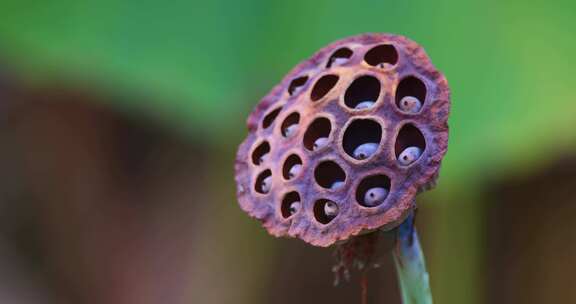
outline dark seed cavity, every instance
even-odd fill
[[[253,164],[258,165],[262,164],[266,159],[270,151],[270,146],[268,142],[264,141],[264,142],[260,143],[257,148],[253,150],[252,156],[252,160]]]
[[[323,161],[315,168],[314,172],[314,176],[317,184],[324,188],[329,189],[335,189],[339,187],[343,184],[346,179],[346,174],[342,168],[336,162],[329,160]]]
[[[299,113],[295,112],[293,113],[292,113],[288,116],[286,118],[283,122],[281,127],[282,131],[282,135],[287,138],[292,136],[296,134],[297,133],[300,119],[300,117]]]
[[[287,193],[282,200],[281,207],[281,211],[283,218],[287,218],[299,212],[301,208],[301,199],[299,193],[295,191],[294,191]]]
[[[396,64],[398,60],[398,53],[396,49],[393,45],[384,44],[375,47],[369,50],[365,55],[364,59],[369,65],[378,67],[383,68],[388,68]]]
[[[267,114],[264,118],[262,122],[262,125],[263,129],[266,129],[271,126],[280,112],[281,108],[282,107],[278,107]]]
[[[272,177],[271,175],[272,173],[270,169],[268,169],[259,174],[256,180],[255,187],[256,192],[263,194],[267,194],[271,190],[272,184]]]
[[[339,80],[339,76],[330,74],[321,77],[315,84],[313,88],[310,96],[312,101],[317,101],[321,99],[329,93]]]
[[[377,152],[382,136],[382,128],[380,124],[374,120],[370,119],[356,119],[349,124],[344,133],[343,140],[343,149],[348,155],[356,159],[361,160],[368,159]]]
[[[289,95],[293,96],[299,93],[308,80],[308,76],[302,76],[292,80],[288,88],[288,91]]]
[[[326,67],[329,68],[333,66],[339,66],[344,64],[349,61],[350,58],[353,54],[352,50],[348,48],[344,47],[337,50],[333,53],[329,59]]]
[[[307,149],[311,151],[315,151],[327,145],[329,141],[329,138],[332,127],[329,119],[322,117],[315,119],[308,127],[304,135],[303,141],[304,145]]]
[[[381,86],[380,81],[375,77],[366,75],[358,78],[353,81],[347,89],[344,97],[344,101],[346,106],[352,109],[363,109],[372,107],[375,102],[379,98]]]
[[[409,165],[417,161],[421,156],[424,152],[426,145],[425,139],[421,131],[417,127],[410,123],[403,125],[396,138],[395,149],[395,154],[398,161],[400,165],[405,166]]]
[[[331,222],[340,212],[338,204],[332,201],[325,199],[321,199],[316,201],[314,205],[314,215],[316,220],[322,224],[327,224]]]
[[[377,174],[366,177],[360,182],[356,191],[356,199],[360,205],[367,207],[375,207],[381,205],[385,201],[388,196],[390,191],[391,183],[390,179],[385,175],[381,174]]]
[[[296,178],[300,173],[302,169],[302,162],[301,158],[297,155],[293,154],[288,157],[284,163],[283,168],[283,175],[284,179],[289,180]]]
[[[402,111],[409,113],[418,113],[424,105],[426,99],[427,91],[426,86],[423,81],[416,77],[412,76],[409,76],[402,79],[398,85],[396,92],[395,101],[398,108]],[[406,100],[404,99],[409,97],[414,99],[410,99]],[[405,102],[408,105],[404,105]]]

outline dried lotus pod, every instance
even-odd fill
[[[264,227],[274,236],[297,237],[315,246],[327,246],[376,229],[390,230],[400,224],[415,207],[415,195],[434,186],[442,159],[447,149],[450,94],[446,79],[432,64],[423,49],[416,43],[402,36],[386,34],[365,34],[341,40],[327,46],[294,68],[254,109],[247,121],[249,134],[239,148],[235,164],[235,175],[238,199],[242,209],[262,222]]]

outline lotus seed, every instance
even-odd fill
[[[299,93],[302,88],[302,86],[299,86],[292,88],[291,92],[290,90],[289,93],[292,97],[293,96]]]
[[[379,205],[384,201],[388,194],[388,190],[386,188],[380,187],[373,187],[375,188],[371,188],[365,193],[364,198],[364,204],[368,207],[373,207]]]
[[[285,137],[289,137],[293,135],[297,132],[298,126],[297,124],[292,124],[284,129],[284,135]]]
[[[337,58],[332,58],[330,62],[329,67],[342,65],[346,63],[350,59],[341,57],[335,57]]]
[[[295,201],[291,203],[289,207],[289,214],[292,215],[296,213],[300,210],[301,206],[301,203],[299,201]]]
[[[335,203],[331,201],[327,201],[324,206],[324,211],[325,215],[329,218],[334,218],[338,213],[338,205]]]
[[[336,181],[331,185],[330,189],[334,190],[344,185],[344,182],[342,181]]]
[[[260,164],[265,163],[263,162],[267,159],[267,155],[262,155],[258,160],[258,164]]]
[[[272,182],[272,176],[269,176],[263,179],[261,186],[261,189],[263,193],[268,193],[270,190]]]
[[[384,69],[388,69],[392,67],[392,65],[388,63],[379,63],[377,66],[380,68]]]
[[[290,179],[293,178],[299,174],[302,168],[302,165],[300,164],[294,164],[290,169],[288,175]]]
[[[373,155],[376,151],[378,147],[378,143],[365,143],[361,145],[360,145],[353,151],[353,155],[355,159],[361,160],[365,159]]]
[[[328,138],[326,137],[321,137],[317,139],[316,140],[313,145],[313,150],[317,150],[321,148],[327,144],[328,142]]]
[[[415,113],[419,112],[422,106],[422,104],[420,100],[415,97],[411,96],[406,96],[401,99],[400,104],[400,109],[405,112],[411,113]]]
[[[414,146],[412,146],[405,149],[405,150],[401,152],[398,159],[401,165],[408,165],[414,162],[421,156],[422,152],[421,148]]]
[[[374,105],[375,102],[373,101],[363,101],[359,103],[355,106],[356,111],[357,110],[358,110],[370,108]]]

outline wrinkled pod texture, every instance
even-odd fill
[[[241,208],[251,216],[260,220],[271,235],[297,237],[315,246],[328,246],[356,235],[380,228],[385,230],[396,228],[414,207],[415,195],[434,186],[442,159],[447,149],[450,94],[446,79],[432,64],[423,49],[416,43],[404,37],[390,34],[364,34],[341,40],[327,46],[297,66],[267,95],[257,105],[247,120],[249,134],[238,149],[235,165],[237,195]]]

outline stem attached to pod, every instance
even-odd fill
[[[429,276],[426,267],[423,253],[414,223],[415,216],[413,212],[396,230],[396,244],[393,255],[397,271],[403,304],[432,304],[432,296],[429,281]]]

